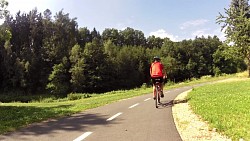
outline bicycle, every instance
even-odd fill
[[[158,103],[160,103],[160,98],[161,90],[161,86],[160,88],[161,83],[159,82],[157,82],[153,85],[155,85],[156,91],[155,104],[156,108],[158,108]]]

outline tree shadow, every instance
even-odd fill
[[[60,131],[76,131],[83,130],[88,126],[99,125],[110,124],[114,124],[118,122],[119,121],[112,121],[112,123],[106,121],[108,115],[104,115],[99,113],[88,112],[88,113],[83,112],[64,117],[58,118],[49,119],[49,116],[47,117],[42,117],[47,121],[41,120],[39,122],[39,119],[45,111],[47,115],[51,115],[56,113],[54,112],[61,112],[59,111],[53,110],[53,108],[61,108],[67,110],[71,105],[59,105],[61,106],[53,107],[44,107],[22,106],[0,106],[1,114],[4,109],[6,113],[7,111],[15,112],[16,113],[1,115],[0,117],[1,121],[0,122],[0,128],[9,128],[9,131],[13,131],[13,129],[18,129],[17,131],[13,132],[8,132],[0,136],[0,140],[4,140],[4,136],[6,137],[14,135],[33,135],[37,136]],[[32,122],[31,117],[36,120]],[[29,122],[29,124],[28,124],[24,122]],[[36,123],[31,123],[33,122],[38,122]],[[13,115],[14,116],[9,116],[9,115]],[[37,117],[37,119],[35,118],[33,117]]]

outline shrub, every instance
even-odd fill
[[[67,95],[68,100],[76,100],[80,99],[92,97],[90,96],[92,95],[86,94],[72,93],[71,93]]]

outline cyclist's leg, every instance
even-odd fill
[[[153,85],[153,96],[154,100],[156,96],[156,88],[154,84]]]

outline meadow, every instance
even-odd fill
[[[229,137],[233,140],[240,140],[238,139],[250,140],[250,110],[249,112],[250,106],[250,79],[236,79],[232,81],[225,81],[221,83],[217,83],[203,86],[198,88],[195,88],[189,93],[187,98],[192,110],[197,114],[200,115],[203,120],[209,123],[211,129],[216,128],[217,131]]]

